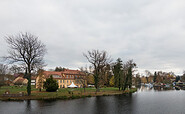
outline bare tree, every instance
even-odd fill
[[[14,65],[9,68],[9,69],[11,73],[12,74],[16,74],[22,72],[23,69],[20,67],[16,65]]]
[[[8,70],[8,66],[3,64],[0,64],[0,73],[1,75],[5,75],[6,74]]]
[[[8,51],[9,55],[5,57],[7,61],[8,59],[10,63],[14,63],[16,62],[25,66],[25,74],[28,80],[27,91],[28,95],[32,94],[31,93],[31,73],[35,68],[42,67],[44,64],[43,58],[46,52],[46,49],[44,44],[39,40],[38,41],[38,37],[33,35],[29,33],[19,33],[18,35],[14,36],[10,36],[6,37],[6,40],[9,45],[10,50]]]
[[[5,80],[4,76],[7,74],[8,70],[8,66],[3,64],[0,64],[0,87],[4,85],[5,85]]]
[[[145,73],[147,77],[152,76],[152,74],[149,70],[145,70]]]
[[[103,67],[102,72],[100,77],[101,81],[101,84],[107,86],[107,87],[111,85],[109,84],[111,77],[112,79],[112,74],[111,65],[110,64],[106,64],[106,65],[107,66]]]
[[[99,85],[100,87],[99,80],[100,82],[101,71],[103,71],[103,68],[112,61],[111,60],[111,59],[108,55],[106,51],[92,50],[93,51],[88,51],[88,52],[87,54],[83,54],[92,65],[92,66],[94,70],[94,75],[93,73],[95,83],[95,87],[97,92],[99,91]]]
[[[87,83],[87,77],[89,74],[87,67],[83,68],[84,67],[81,67],[79,68],[81,72],[79,72],[79,75],[82,75],[82,77],[75,80],[76,82],[82,84],[84,89],[84,93],[85,92],[85,88]]]

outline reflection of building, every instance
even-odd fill
[[[87,84],[87,82],[85,78],[85,74],[82,72],[78,70],[72,70],[66,69],[63,71],[58,72],[56,71],[43,71],[42,74],[43,81],[44,81],[52,75],[52,77],[56,80],[57,80],[59,87],[60,88],[67,88],[72,82],[79,87],[83,87],[84,81],[86,86]],[[40,77],[39,75],[36,79],[36,88],[38,88],[39,84]]]

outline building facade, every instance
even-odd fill
[[[59,88],[66,88],[70,85],[71,85],[72,82],[77,86],[80,88],[81,88],[85,85],[87,85],[87,82],[85,73],[82,72],[78,70],[74,70],[64,69],[64,71],[59,71],[61,72],[55,71],[42,71],[40,74],[40,76],[37,76],[36,81],[36,88],[39,88],[39,84],[43,86],[44,85],[40,83],[42,83],[48,78],[51,76],[58,82]]]

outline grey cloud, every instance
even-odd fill
[[[72,68],[77,68],[88,64],[87,60],[83,57],[83,53],[89,50],[94,49],[106,50],[113,58],[115,61],[119,56],[125,61],[132,58],[138,65],[139,72],[142,72],[146,69],[153,71],[158,70],[173,71],[179,75],[185,69],[184,64],[185,49],[183,48],[185,40],[185,25],[184,21],[185,17],[184,13],[185,9],[183,0],[177,1],[172,0],[154,1],[143,0],[139,1],[129,0],[100,0],[78,0],[80,1],[72,0],[64,1],[52,0],[54,1],[46,0],[38,0],[26,1],[22,0],[18,1],[14,0],[12,1],[0,1],[0,32],[1,30],[0,37],[1,40],[0,45],[0,56],[7,54],[7,45],[3,39],[5,35],[9,35],[16,34],[21,31],[24,32],[26,31],[36,35],[47,45],[48,52],[45,58],[47,64],[48,64],[47,68],[51,68],[57,66],[62,66]]]

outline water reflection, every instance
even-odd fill
[[[156,86],[152,87],[140,86],[142,87],[138,88],[138,91],[142,91],[140,92],[146,91],[144,92],[149,91],[162,91],[175,90],[185,90],[185,87],[180,87],[176,86],[176,87],[171,86],[167,87],[163,86]]]
[[[175,90],[175,88],[173,87],[162,87],[158,86],[160,87],[154,87],[154,90],[157,91],[162,91]]]
[[[31,111],[31,100],[27,100],[26,103],[26,111],[24,112],[28,111]]]
[[[161,113],[166,114],[176,113],[175,114],[181,113],[185,113],[184,108],[185,95],[185,91],[183,90],[176,91],[175,88],[162,88],[158,87],[153,88],[141,87],[137,92],[133,94],[123,95],[108,96],[96,97],[85,98],[81,99],[67,100],[30,100],[22,102],[6,102],[0,101],[0,114],[28,114],[26,113],[33,114],[67,114],[125,114],[159,114]]]

